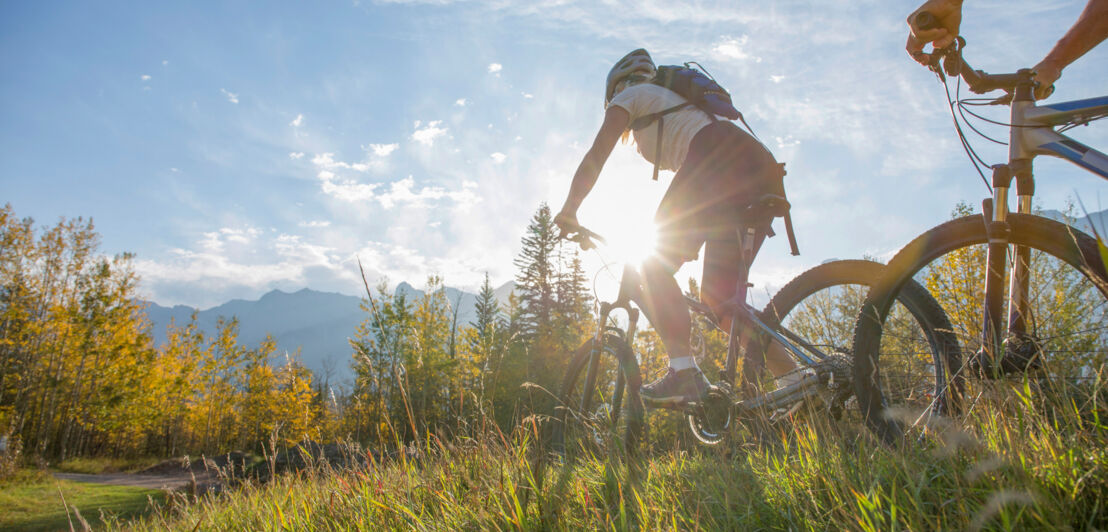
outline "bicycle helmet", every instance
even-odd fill
[[[618,61],[608,74],[606,83],[605,108],[609,104],[614,95],[616,85],[629,77],[634,73],[642,71],[648,71],[645,75],[646,78],[652,77],[656,71],[655,65],[647,50],[639,48],[631,52]]]

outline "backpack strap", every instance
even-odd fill
[[[791,218],[791,203],[788,208],[785,209],[783,215],[782,215],[785,226],[786,234],[789,242],[791,255],[796,256],[800,255],[795,235]],[[782,181],[787,174],[785,167],[785,163],[777,163]]]
[[[796,240],[796,239],[789,211],[786,211],[783,217],[787,236],[790,246],[791,255],[796,256],[800,255]]]
[[[739,119],[743,125],[751,134],[758,142],[762,142],[760,139],[745,120],[745,119],[741,112],[739,112]]]
[[[661,152],[662,141],[664,122],[664,116],[671,113],[693,105],[693,102],[686,102],[666,109],[637,118],[630,123],[629,128],[635,131],[645,128],[652,124],[653,122],[658,121],[658,133],[656,141],[654,169],[652,179],[657,181],[659,176],[659,164]],[[758,142],[762,142],[746,121],[741,112],[738,118],[745,127]],[[714,122],[720,121],[718,117],[705,109],[701,108],[711,121]],[[787,227],[791,227],[791,223],[786,219]],[[799,252],[793,252],[795,256]]]
[[[656,138],[655,157],[654,167],[652,179],[657,181],[659,176],[659,164],[661,153],[663,130],[664,132],[664,115],[680,110],[686,107],[694,105],[693,103],[687,101],[685,102],[658,112],[642,116],[632,121],[629,127],[633,130],[639,130],[651,125],[654,121],[658,121],[658,133]],[[719,120],[711,112],[704,111],[709,117],[714,122]]]

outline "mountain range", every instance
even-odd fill
[[[350,366],[352,350],[348,340],[354,336],[356,328],[368,316],[360,307],[363,298],[335,293],[321,292],[305,288],[295,292],[273,290],[255,301],[236,299],[206,310],[181,305],[166,307],[146,301],[146,313],[152,324],[152,334],[157,346],[165,345],[167,338],[167,326],[173,323],[180,327],[186,326],[195,312],[198,327],[207,336],[215,335],[219,318],[237,318],[239,323],[238,344],[247,348],[256,348],[268,333],[277,343],[276,362],[283,362],[284,355],[299,352],[300,361],[321,380],[337,383],[352,381],[353,372]],[[475,319],[476,295],[456,288],[444,287],[446,296],[452,306],[458,305],[458,324],[466,325]],[[416,302],[425,293],[403,281],[396,287],[395,294],[404,294],[409,302]],[[516,284],[510,281],[494,291],[498,301],[505,306]]]

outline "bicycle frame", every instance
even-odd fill
[[[1108,180],[1108,155],[1054,131],[1055,126],[1081,123],[1090,118],[1108,113],[1108,96],[1037,106],[1033,100],[1013,102],[1011,116],[1013,127],[1011,128],[1010,161],[1021,159],[1030,159],[1037,155],[1053,155],[1070,161]]]
[[[760,357],[751,356],[751,350],[740,341],[742,323],[752,324],[745,337],[756,330],[779,342],[798,360],[809,366],[814,366],[827,357],[827,355],[795,333],[781,326],[776,330],[761,319],[757,310],[745,302],[747,291],[747,268],[743,267],[734,296],[721,306],[731,313],[731,329],[728,340],[728,350],[722,380],[729,386],[735,386],[738,362],[741,358],[744,362],[743,383],[757,390],[754,380],[749,376],[758,374],[761,368]],[[630,345],[633,341],[640,312],[634,305],[642,306],[641,275],[632,265],[625,265],[621,276],[619,292],[615,301],[600,303],[596,342],[601,342],[606,331],[611,330],[606,324],[613,310],[622,309],[628,313],[628,326],[623,338]],[[807,387],[807,383],[798,383],[766,395],[758,394],[750,399],[759,404],[771,402],[771,397],[788,395]],[[591,387],[595,381],[599,355],[595,355],[590,361],[586,374],[585,385]],[[707,306],[688,297],[687,302],[692,310],[708,315],[712,312]],[[618,373],[616,385],[616,396],[621,397],[625,385],[622,373]],[[752,234],[741,241],[745,243],[753,242]],[[744,253],[754,253],[750,246],[745,246]],[[582,408],[587,409],[592,405],[585,404]],[[744,259],[742,264],[749,264],[749,260]],[[744,237],[741,229],[738,237]]]
[[[1016,180],[1017,214],[1032,214],[1032,200],[1034,193],[1033,159],[1040,155],[1050,155],[1065,159],[1108,180],[1108,155],[1055,131],[1056,126],[1082,123],[1108,112],[1108,97],[1100,97],[1041,106],[1037,106],[1033,94],[1035,86],[1034,73],[1027,68],[1017,72],[1011,107],[1009,163],[993,167],[993,197],[985,202],[983,212],[988,228],[989,239],[985,291],[982,344],[989,358],[1005,352],[1004,341],[1013,336],[1023,339],[1031,338],[1027,332],[1027,302],[1029,287],[1030,249],[1016,245],[1012,251],[1014,257],[1008,295],[1007,335],[1002,328],[1003,286],[1007,265],[1009,227],[1006,223],[1011,182]]]

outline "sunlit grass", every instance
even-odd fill
[[[960,422],[949,420],[933,423],[923,440],[896,449],[880,445],[856,426],[842,427],[816,417],[783,427],[779,442],[756,446],[725,445],[710,449],[655,451],[637,461],[597,456],[565,463],[529,442],[531,433],[508,439],[488,437],[431,445],[343,472],[319,467],[261,485],[250,483],[228,495],[175,500],[162,513],[133,524],[135,529],[452,530],[628,530],[750,529],[857,530],[1101,529],[1108,526],[1108,431],[1095,410],[1017,393],[1000,416],[981,411]],[[1103,399],[1103,385],[1095,395]]]
[[[148,513],[156,506],[160,507],[165,495],[162,491],[130,487],[94,484],[56,480],[46,472],[23,470],[0,483],[0,531],[69,530],[71,525],[77,530],[84,530],[82,519],[96,529],[104,528],[105,522],[114,523]]]

